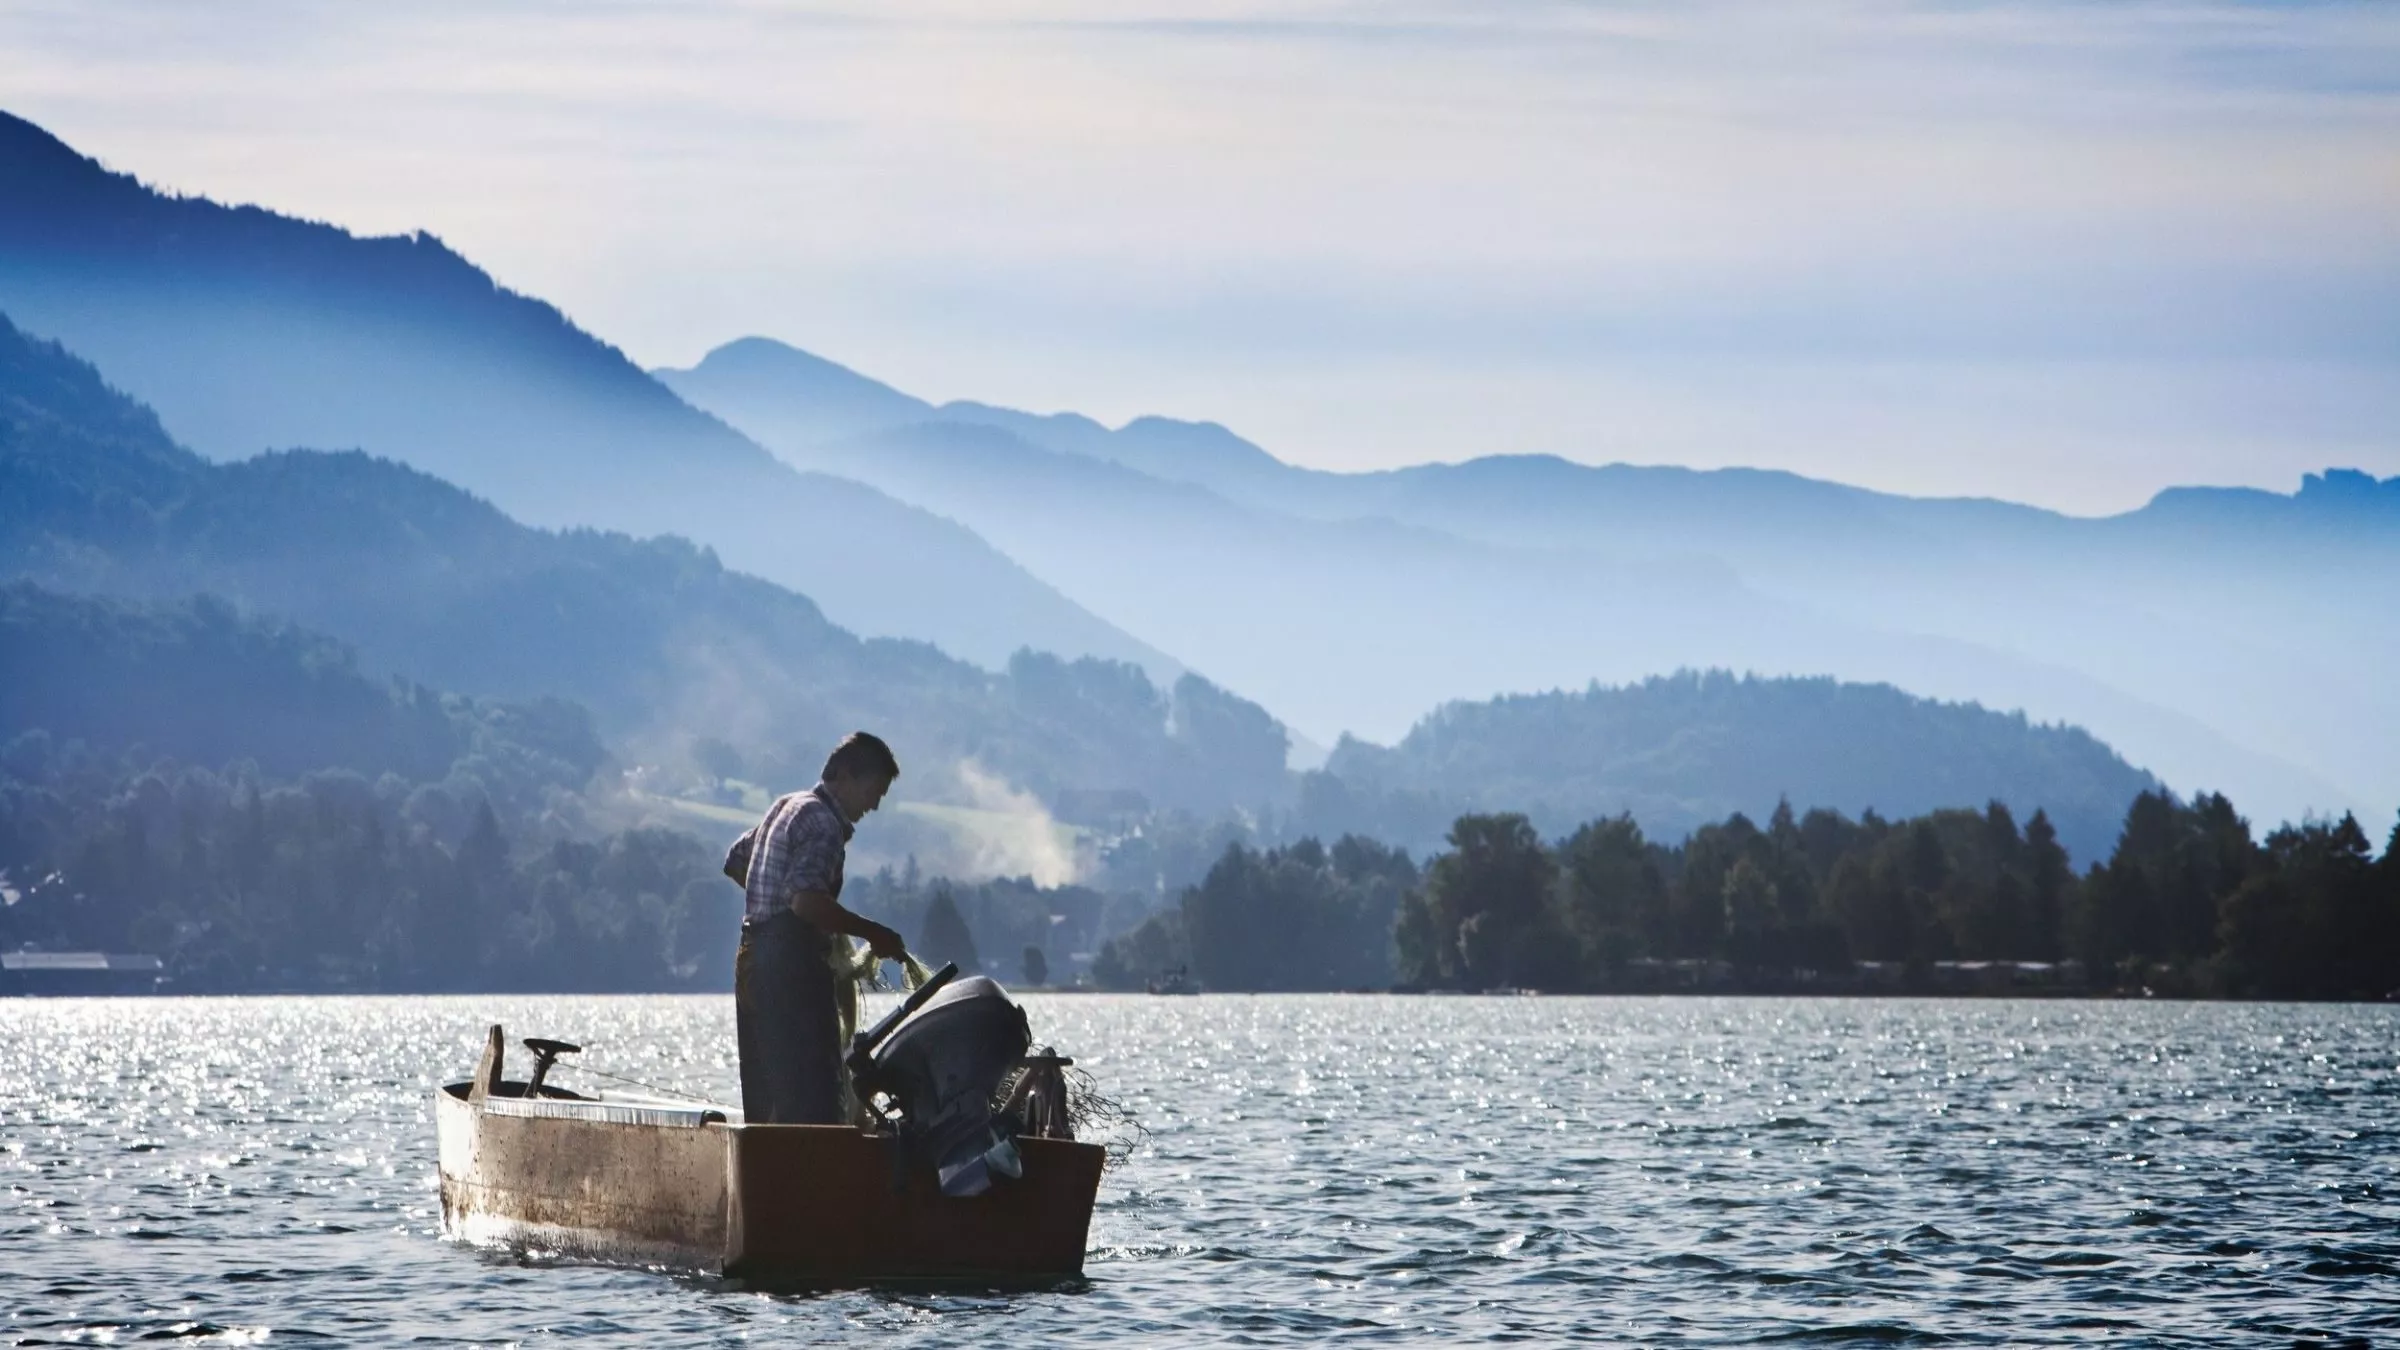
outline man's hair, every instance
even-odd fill
[[[845,737],[827,758],[821,776],[829,781],[837,777],[897,779],[900,770],[892,751],[882,739],[866,731],[856,731]]]

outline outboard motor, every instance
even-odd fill
[[[974,1196],[989,1188],[995,1175],[1015,1178],[1022,1171],[1012,1136],[997,1124],[994,1099],[1004,1078],[1020,1065],[1031,1043],[1026,1014],[993,979],[978,976],[953,981],[925,1002],[863,1056],[853,1055],[852,1066],[861,1098],[881,1091],[900,1110],[899,1142],[910,1157],[933,1163],[944,1196]]]

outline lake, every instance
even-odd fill
[[[0,1343],[697,1344],[840,1342],[891,1345],[1559,1341],[1637,1344],[2241,1344],[2400,1338],[2400,1009],[2388,1006],[1868,1000],[1031,996],[1035,1036],[1078,1058],[1147,1125],[1148,1140],[1104,1185],[1083,1283],[1043,1293],[766,1295],[712,1280],[514,1257],[441,1239],[430,1092],[470,1070],[486,1023],[583,1042],[591,1069],[734,1100],[731,997],[0,1000]]]

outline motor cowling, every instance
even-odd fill
[[[871,1063],[858,1085],[862,1097],[882,1092],[898,1115],[896,1125],[902,1145],[912,1159],[932,1163],[945,1196],[971,1196],[987,1190],[995,1176],[1015,1177],[1022,1172],[1011,1134],[1000,1128],[993,1107],[1002,1081],[1021,1064],[1031,1044],[1026,1014],[996,981],[977,975],[952,982],[895,1029],[873,1052]]]

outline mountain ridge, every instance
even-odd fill
[[[374,669],[476,697],[522,700],[558,695],[587,706],[612,735],[674,759],[698,736],[742,743],[776,782],[812,778],[825,745],[861,724],[907,728],[912,790],[962,789],[965,763],[1050,799],[1068,792],[1140,791],[1163,805],[1228,811],[1280,791],[1286,742],[1265,713],[1189,674],[1160,691],[1136,665],[1019,651],[997,676],[918,641],[858,637],[834,624],[809,597],[728,568],[712,553],[679,539],[534,529],[423,471],[356,452],[285,451],[217,465],[173,444],[164,427],[59,344],[35,341],[0,318],[0,574],[57,590],[165,604],[202,592],[324,632],[354,648]]]
[[[2077,577],[1995,630],[1944,624],[1962,586],[2017,557],[1989,558],[1961,534],[2041,535],[2073,524],[2006,503],[1940,503],[1894,520],[1892,503],[1866,490],[1763,470],[1592,469],[1552,456],[1517,456],[1352,476],[1289,469],[1306,502],[1144,471],[1122,437],[1083,416],[1015,414],[980,404],[898,403],[903,419],[878,431],[835,435],[806,394],[775,381],[777,363],[816,374],[823,363],[769,340],[746,339],[744,370],[709,363],[660,377],[798,464],[856,477],[971,525],[1097,613],[1161,647],[1197,654],[1311,737],[1393,740],[1437,703],[1603,680],[1612,684],[1685,667],[1840,677],[2087,726],[2186,790],[2225,785],[2270,814],[2346,807],[2364,796],[2216,728],[2185,705],[2126,692],[2107,644],[2143,646],[2159,633],[2117,634],[2119,607],[2079,598]],[[2097,630],[2080,639],[2109,660],[2063,660],[2051,633],[2061,614]],[[1945,576],[1913,580],[1894,557],[1950,558]],[[1225,459],[1238,475],[1274,461],[1261,451]],[[1212,454],[1239,438],[1194,431]],[[2007,547],[2032,554],[2053,546],[2039,540]]]
[[[535,530],[420,470],[357,452],[284,451],[216,465],[173,445],[162,425],[69,352],[0,323],[0,581],[223,615],[255,629],[254,614],[318,629],[345,644],[336,674],[369,668],[484,698],[572,698],[646,769],[742,759],[765,782],[804,781],[826,741],[857,724],[895,729],[908,770],[903,792],[976,796],[975,781],[996,773],[1066,810],[1078,800],[1111,817],[1157,805],[1215,814],[1246,811],[1266,829],[1337,827],[1438,838],[1449,822],[1425,814],[1498,805],[1541,812],[1638,810],[1652,829],[1670,833],[1699,819],[1687,802],[1748,801],[1761,763],[1781,764],[1777,787],[1804,804],[1848,804],[1838,756],[1788,752],[1792,742],[1848,736],[1898,804],[1933,798],[1970,807],[1995,795],[2053,806],[2081,840],[2110,826],[2121,804],[2111,792],[2151,780],[2126,768],[2095,792],[2088,768],[2051,768],[2022,719],[1982,716],[1974,754],[1916,763],[1905,750],[1928,701],[1816,682],[1844,699],[1882,700],[1863,720],[1785,719],[1753,709],[1746,722],[1703,708],[1671,737],[1742,752],[1668,765],[1674,789],[1622,774],[1615,750],[1556,771],[1557,789],[1462,771],[1436,795],[1406,769],[1431,731],[1473,714],[1445,706],[1391,750],[1344,742],[1330,774],[1288,777],[1284,733],[1263,710],[1188,676],[1162,693],[1134,666],[1022,653],[996,678],[922,643],[858,638],[835,627],[807,598],[735,572],[688,541]],[[1758,703],[1785,686],[1707,679]],[[207,728],[215,755],[238,752],[241,727]],[[1497,735],[1485,765],[1525,753]],[[967,428],[975,437],[1014,439],[996,428]]]
[[[1528,455],[1348,476],[1293,468],[1216,425],[1137,417],[1114,431],[1071,413],[1039,417],[982,404],[944,404],[918,427],[997,426],[1021,442],[1212,494],[1141,493],[1165,514],[1101,522],[1085,501],[1131,499],[1118,487],[1070,501],[935,499],[939,476],[898,493],[859,483],[961,462],[938,429],[877,447],[890,461],[798,472],[737,431],[757,428],[721,405],[703,413],[544,303],[511,294],[429,234],[363,239],[259,210],[158,194],[15,119],[0,124],[0,305],[101,362],[177,430],[202,425],[229,455],[294,444],[352,445],[453,481],[531,523],[696,538],[732,567],[793,585],[854,631],[926,638],[994,670],[1021,646],[1137,662],[1166,683],[1191,656],[1324,738],[1345,727],[1390,736],[1435,702],[1694,667],[1836,675],[2088,725],[2178,785],[2229,787],[2270,817],[2400,799],[2400,699],[2376,674],[2400,659],[2400,587],[2377,484],[2329,475],[2297,515],[2263,496],[2172,496],[2163,508],[2093,522],[1990,501],[1922,501],[1764,473],[1587,466]],[[922,400],[820,361],[815,375],[852,392],[851,423],[927,415]],[[976,532],[1006,529],[1019,553],[1105,527],[1116,547],[1025,566]],[[2324,509],[2359,502],[2352,531],[2313,528]],[[1273,555],[1254,561],[1233,545],[1261,540]]]
[[[1020,646],[1136,662],[1170,682],[1183,664],[1094,618],[965,528],[853,481],[797,472],[711,414],[694,408],[548,303],[511,291],[427,233],[364,238],[255,207],[159,193],[82,155],[30,122],[0,112],[0,306],[22,327],[62,340],[151,407],[179,439],[217,460],[298,446],[356,448],[413,465],[490,500],[529,524],[679,535],[712,545],[734,566],[806,589],[850,628],[873,635],[923,638],[995,670]]]
[[[2158,509],[2202,500],[2265,506],[2312,507],[2339,499],[2347,506],[2370,500],[2400,523],[2400,476],[2379,480],[2359,469],[2335,467],[2306,475],[2290,493],[2252,486],[2181,484],[2159,488],[2141,507],[2088,516],[1989,495],[1917,496],[1811,476],[1790,470],[1745,466],[1698,468],[1683,465],[1583,460],[1544,451],[1499,452],[1371,470],[1326,470],[1289,462],[1217,421],[1139,414],[1114,427],[1078,412],[1034,413],[976,400],[930,401],[817,353],[762,335],[749,335],[714,347],[693,367],[653,367],[649,373],[674,390],[700,395],[688,401],[701,408],[728,393],[723,378],[789,377],[795,369],[822,368],[884,397],[899,414],[882,426],[918,421],[958,421],[998,426],[1067,451],[1222,490],[1224,480],[1191,474],[1187,460],[1179,477],[1175,461],[1156,453],[1161,438],[1214,442],[1216,460],[1303,479],[1371,485],[1414,477],[1454,480],[1458,476],[1530,467],[1569,475],[1607,474],[1660,482],[1763,483],[1878,502],[2005,514],[2061,522],[2127,521]],[[848,426],[820,433],[804,427],[785,428],[799,438],[835,439],[860,429]],[[738,352],[738,362],[719,359]]]

